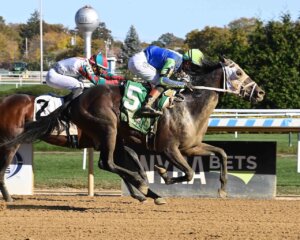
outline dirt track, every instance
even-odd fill
[[[32,240],[49,239],[130,239],[217,239],[300,239],[300,200],[264,200],[226,199],[228,200],[197,198],[167,198],[167,205],[157,206],[151,201],[142,204],[128,197],[110,197],[98,196],[94,197],[82,196],[43,196],[21,196],[15,197],[15,202],[11,204],[5,204],[0,197],[0,221],[1,239],[28,239]]]

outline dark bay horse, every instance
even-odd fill
[[[11,139],[16,137],[24,131],[25,124],[33,120],[35,96],[24,94],[13,94],[0,99],[0,138],[4,138]],[[53,135],[49,134],[40,138],[48,143],[59,146],[71,148],[76,148],[80,149],[85,148],[95,148],[92,139],[79,128],[78,129],[78,141],[76,147],[67,135]],[[0,147],[0,190],[5,201],[13,201],[9,193],[5,184],[5,178],[4,180],[5,171],[19,148],[21,142],[20,142],[13,145]],[[125,150],[127,162],[127,166],[138,172],[140,176],[143,180],[145,185],[147,185],[147,176],[139,163],[138,156],[130,148],[126,147]],[[136,198],[140,201],[144,201],[145,197],[136,190],[132,185],[132,184],[125,179],[123,179],[132,197]],[[164,199],[150,191],[148,196],[154,199],[156,204],[164,204]],[[132,164],[129,166],[128,161]]]
[[[232,93],[252,102],[262,101],[265,93],[237,64],[228,59],[222,58],[220,62],[203,63],[202,68],[192,64],[189,72],[194,86],[192,92],[187,91],[183,92],[186,101],[176,103],[174,107],[169,109],[164,109],[164,114],[158,120],[156,135],[153,140],[153,144],[150,150],[160,154],[177,168],[184,172],[184,176],[174,177],[169,177],[165,168],[161,166],[155,166],[159,173],[167,184],[189,181],[193,178],[194,171],[186,161],[185,156],[204,155],[218,155],[221,160],[220,178],[221,186],[219,190],[219,196],[226,197],[227,169],[227,156],[223,149],[206,144],[202,142],[208,126],[209,117],[218,103],[219,94],[225,92]],[[57,126],[58,121],[66,115],[92,139],[94,144],[100,150],[103,167],[122,176],[126,179],[131,179],[137,185],[139,190],[146,195],[148,190],[136,176],[134,172],[130,171],[121,166],[114,161],[121,156],[124,150],[124,145],[129,146],[134,149],[148,149],[147,136],[128,126],[128,124],[120,121],[120,112],[124,88],[113,86],[96,86],[85,91],[81,96],[74,100],[66,110],[62,108],[37,122],[27,125],[25,132],[15,139],[3,139],[4,144],[15,144],[19,142],[32,141],[46,135]]]

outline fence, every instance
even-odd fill
[[[42,74],[42,80],[41,77],[41,73],[38,71],[31,71],[29,72],[25,72],[22,74],[16,74],[12,73],[6,74],[0,74],[0,84],[11,85],[15,85],[17,89],[19,86],[26,85],[30,85],[43,84],[41,83],[45,82],[45,77],[47,73],[45,70]]]
[[[7,74],[0,74],[0,85],[15,85],[16,88],[23,85],[32,85],[45,84],[45,80],[47,72],[48,71],[44,71],[42,74],[42,79],[41,77],[41,73],[38,71],[29,71],[22,74],[15,74],[11,73]],[[84,80],[85,85],[87,85],[87,87],[90,83],[90,81],[86,80]]]
[[[300,109],[254,109],[256,110],[248,109],[216,109],[211,116],[209,123],[209,131],[220,131],[225,130],[230,132],[235,131],[260,132],[300,132]]]

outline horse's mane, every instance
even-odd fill
[[[216,62],[205,59],[203,60],[201,65],[192,64],[191,71],[187,73],[189,74],[192,75],[204,75],[211,72],[216,69],[220,67],[220,62]]]
[[[201,66],[193,64],[192,63],[191,70],[186,73],[190,75],[192,84],[198,86],[196,85],[201,85],[205,84],[205,83],[208,78],[208,74],[209,74],[213,71],[221,67],[221,66],[220,62],[216,62],[208,60],[203,60]]]

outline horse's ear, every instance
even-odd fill
[[[226,59],[225,59],[224,55],[219,55],[219,60],[220,62],[225,63]]]
[[[220,61],[226,65],[230,65],[231,61],[230,59],[229,61],[228,57],[227,59],[225,55],[219,55],[219,57]]]

